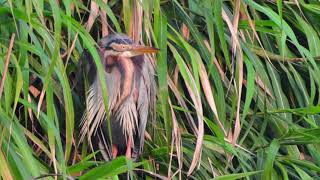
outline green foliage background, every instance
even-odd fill
[[[129,171],[130,178],[141,178],[206,179],[319,179],[320,171],[320,114],[320,72],[319,68],[320,52],[320,2],[315,0],[269,1],[238,0],[234,1],[190,0],[108,0],[110,1],[95,0],[91,2],[83,0],[0,0],[0,70],[2,87],[0,97],[0,174],[3,179],[30,179],[40,177],[51,179],[79,178],[84,179],[111,178],[117,179],[119,174]],[[96,43],[102,36],[102,24],[107,22],[109,33],[115,32],[131,34],[134,27],[139,41],[162,49],[156,58],[156,67],[158,87],[157,116],[155,122],[149,122],[147,131],[150,137],[145,144],[143,156],[138,163],[121,157],[109,163],[95,161],[94,156],[85,143],[78,145],[78,133],[80,116],[85,109],[84,98],[74,91],[75,77],[80,57],[84,49],[88,49],[95,59],[99,73],[104,73],[96,49]],[[101,14],[94,19],[92,28],[86,29],[90,17],[95,10],[107,14],[107,19],[103,19]]]

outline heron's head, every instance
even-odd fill
[[[155,53],[159,51],[159,49],[152,47],[142,45],[134,44],[132,40],[128,36],[121,34],[111,34],[101,39],[99,43],[100,50],[102,50],[105,58],[109,56],[118,57],[130,58],[141,55],[151,53]]]

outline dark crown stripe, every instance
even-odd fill
[[[110,35],[109,35],[105,37],[100,40],[100,45],[105,48],[108,48],[109,47],[111,43],[124,44],[133,44],[133,42],[129,37],[125,35],[121,35],[117,34],[118,35],[112,34]]]

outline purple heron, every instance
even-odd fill
[[[100,150],[103,158],[108,161],[120,155],[126,155],[126,157],[135,159],[139,157],[143,149],[146,124],[148,119],[154,111],[156,96],[156,87],[154,77],[154,71],[151,61],[145,57],[145,54],[158,52],[159,49],[134,43],[128,36],[121,34],[112,34],[101,39],[98,43],[98,51],[105,71],[104,76],[107,87],[108,107],[108,112],[110,119],[110,128],[112,133],[109,133],[107,124],[105,107],[103,102],[101,86],[96,68],[91,57],[86,56],[91,63],[88,74],[92,79],[87,95],[86,104],[87,110],[81,121],[80,140],[81,142],[85,137],[94,150]],[[108,135],[111,134],[111,138]]]

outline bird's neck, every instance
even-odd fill
[[[119,57],[118,61],[118,65],[121,73],[121,78],[122,82],[121,85],[122,93],[121,93],[119,102],[122,103],[123,99],[124,100],[131,94],[133,81],[134,75],[134,65],[131,59],[129,58],[123,57]]]

